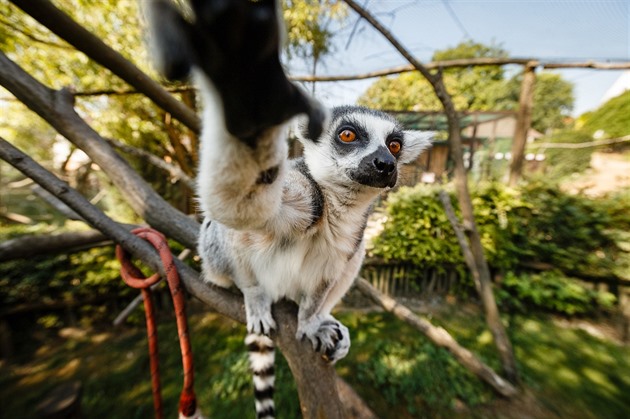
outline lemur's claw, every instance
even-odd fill
[[[247,324],[247,329],[248,333],[253,333],[261,335],[270,336],[275,332],[276,328],[275,322],[271,316],[267,318],[248,319]]]
[[[300,326],[296,337],[301,340],[308,338],[312,345],[314,350],[319,353],[325,361],[333,363],[347,355],[350,347],[350,341],[349,332],[346,327],[331,316],[329,316],[323,320],[319,319],[312,321]]]

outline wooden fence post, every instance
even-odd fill
[[[524,72],[519,100],[519,105],[511,153],[511,159],[508,185],[515,186],[521,178],[524,158],[524,153],[527,140],[527,135],[531,125],[534,98],[535,74],[535,69],[539,62],[533,61],[526,64]]]

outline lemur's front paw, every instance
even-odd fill
[[[265,129],[282,123],[297,114],[306,113],[312,121],[310,125],[323,123],[314,103],[295,85],[289,81],[280,62],[280,27],[276,0],[209,0],[192,2],[196,17],[195,28],[200,36],[196,43],[197,64],[210,78],[220,94],[223,103],[226,128],[236,137],[248,142],[253,141]],[[314,131],[322,132],[320,127]]]
[[[313,346],[314,350],[322,354],[322,358],[329,362],[334,363],[338,360],[346,356],[350,347],[349,329],[331,316],[318,317],[298,325],[297,338],[301,340],[307,338]]]
[[[277,0],[192,0],[193,20],[185,18],[171,0],[154,0],[149,2],[148,15],[156,48],[158,65],[165,76],[178,79],[185,78],[194,66],[212,82],[220,97],[223,106],[226,128],[231,134],[248,143],[255,145],[256,137],[267,128],[278,125],[299,114],[308,114],[311,139],[316,140],[322,132],[324,117],[319,106],[287,78],[280,61],[280,29]]]

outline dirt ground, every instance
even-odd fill
[[[583,191],[587,196],[599,196],[624,188],[630,188],[630,154],[594,152],[591,159],[591,167],[584,173],[578,177],[567,182],[564,186],[568,191],[573,192]]]

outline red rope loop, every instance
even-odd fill
[[[149,228],[133,229],[132,233],[152,244],[158,252],[163,264],[166,277],[173,300],[175,310],[184,374],[184,382],[179,404],[180,416],[192,417],[197,409],[196,397],[194,391],[194,372],[192,352],[189,337],[185,307],[185,294],[170,250],[165,236],[157,231]],[[163,417],[157,343],[157,331],[150,291],[150,287],[160,279],[159,273],[146,278],[142,273],[130,260],[127,252],[119,244],[116,248],[116,255],[121,264],[121,275],[125,283],[131,287],[140,289],[144,300],[147,326],[155,416],[159,419]]]

